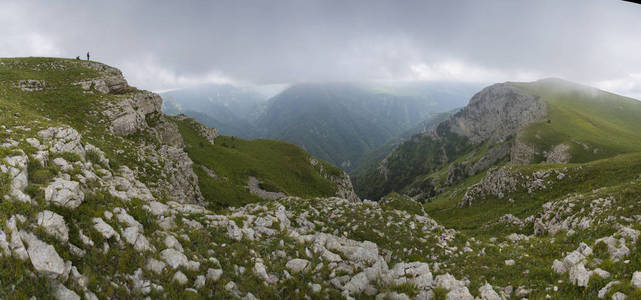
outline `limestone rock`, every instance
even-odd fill
[[[131,97],[123,100],[102,112],[108,118],[111,123],[110,130],[117,135],[124,136],[132,134],[142,129],[147,127],[147,119],[151,118],[150,114],[161,112],[162,98],[157,94],[149,92],[140,92],[135,94]]]
[[[69,237],[69,231],[63,217],[60,215],[48,210],[46,210],[37,214],[37,222],[39,226],[42,226],[47,233],[54,236],[63,242],[67,242]]]
[[[64,286],[63,284],[59,283],[55,283],[53,287],[53,296],[58,300],[79,300],[82,298],[78,295],[73,291]]]
[[[171,249],[166,249],[162,251],[161,252],[160,254],[163,259],[170,266],[174,269],[178,268],[180,266],[187,266],[189,261],[186,256],[182,253],[170,248]]]
[[[28,184],[28,174],[27,165],[28,157],[22,153],[21,155],[11,156],[4,159],[8,166],[8,173],[10,177],[11,182],[9,188],[10,195],[19,201],[24,202],[30,202],[31,198],[26,194],[24,192]]]
[[[478,144],[489,139],[495,141],[503,141],[509,136],[515,134],[523,125],[540,120],[546,115],[546,103],[537,97],[527,94],[507,83],[499,83],[485,88],[472,97],[468,105],[456,114],[452,118],[442,125],[449,127],[450,131],[469,138],[472,143]]]
[[[38,132],[38,136],[43,139],[46,144],[50,145],[49,151],[53,153],[62,153],[69,152],[77,154],[84,158],[85,154],[85,150],[81,142],[81,135],[74,129],[70,127],[51,127]]]
[[[137,251],[148,251],[153,250],[147,238],[143,234],[140,227],[136,226],[130,226],[123,231],[122,235],[126,242],[133,245]]]
[[[163,262],[152,258],[149,258],[147,262],[146,269],[147,269],[157,274],[161,274],[165,268],[166,266],[167,265]]]
[[[551,152],[547,155],[546,159],[546,163],[551,164],[564,164],[570,162],[571,156],[569,152],[570,148],[568,145],[563,144],[559,144],[554,147]]]
[[[211,269],[208,269],[206,277],[210,280],[214,282],[216,282],[219,280],[223,273],[222,269],[215,269],[209,268]]]
[[[45,200],[52,202],[55,204],[73,209],[78,207],[84,200],[84,193],[81,191],[79,183],[75,181],[71,181],[59,178],[56,178],[45,190]]]
[[[483,300],[501,300],[501,297],[494,290],[490,284],[486,283],[486,284],[480,287],[479,290],[480,298]]]
[[[115,236],[116,240],[120,240],[120,237],[116,231],[108,224],[101,218],[93,218],[92,220],[94,224],[94,229],[96,229],[105,239],[109,239]]]
[[[54,247],[36,238],[35,235],[24,232],[20,232],[21,238],[25,241],[28,246],[27,251],[29,255],[29,258],[35,270],[51,278],[57,278],[65,273],[65,263],[56,251]]]
[[[634,272],[631,281],[631,283],[635,288],[640,289],[641,289],[641,272],[637,271],[638,272]]]
[[[185,274],[180,271],[178,271],[174,274],[173,278],[173,282],[174,281],[181,285],[185,285],[188,281],[188,279]]]
[[[286,264],[286,268],[290,270],[291,272],[296,273],[302,272],[307,270],[310,266],[310,262],[309,261],[304,259],[297,258],[295,259],[289,260]]]

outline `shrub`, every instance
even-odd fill
[[[39,169],[32,172],[29,172],[29,179],[32,183],[39,184],[47,184],[54,177],[54,173],[51,170],[47,169]]]
[[[98,152],[94,150],[91,150],[86,152],[86,156],[87,160],[95,164],[100,164],[100,156]]]

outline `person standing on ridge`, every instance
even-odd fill
[[[87,52],[87,59],[89,62],[90,58],[90,54],[91,53]]]

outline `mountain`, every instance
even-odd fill
[[[391,139],[400,135],[416,126],[433,114],[447,111],[462,105],[462,101],[471,94],[471,87],[463,85],[418,83],[409,84],[386,84],[318,83],[296,84],[269,100],[265,111],[256,122],[258,128],[264,131],[261,136],[269,138],[288,141],[299,145],[314,155],[350,171],[360,164],[359,160],[366,153],[383,145]],[[443,91],[448,86],[457,86],[448,92]]]
[[[217,128],[226,135],[247,138],[253,137],[256,130],[253,125],[253,121],[260,115],[267,100],[272,96],[282,90],[283,86],[276,85],[256,86],[242,86],[227,84],[208,84],[198,86],[168,91],[160,93],[164,100],[163,112],[172,115],[185,114],[208,126]]]
[[[357,189],[363,197],[377,199],[392,191],[402,191],[413,197],[428,199],[438,195],[443,188],[480,173],[492,166],[506,162],[513,164],[587,162],[640,150],[641,124],[641,106],[639,101],[619,96],[559,79],[546,79],[529,83],[503,83],[487,87],[473,97],[467,106],[431,131],[415,135],[397,147],[378,165],[372,167],[356,180]]]

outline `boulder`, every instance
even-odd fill
[[[174,281],[181,285],[185,285],[188,281],[188,279],[185,274],[180,271],[178,271],[174,274],[173,278],[173,282]]]
[[[54,236],[58,239],[64,242],[67,242],[69,238],[69,231],[64,219],[62,216],[49,210],[45,210],[37,215],[37,224],[43,227],[46,233]]]
[[[583,263],[581,263],[574,265],[569,271],[569,278],[572,283],[580,287],[587,287],[591,274],[585,267]]]
[[[641,289],[641,272],[637,271],[638,272],[634,272],[631,281],[631,283],[635,288],[640,289]]]
[[[45,200],[52,202],[57,205],[74,209],[78,207],[84,200],[84,193],[81,191],[79,183],[75,181],[71,181],[59,178],[58,178],[45,189]]]
[[[448,300],[474,300],[474,298],[470,293],[467,287],[464,286],[460,287],[460,286],[451,290],[447,293],[446,298]]]
[[[489,283],[486,283],[486,284],[480,287],[479,289],[479,293],[481,300],[501,300],[501,297],[497,294]]]
[[[46,243],[40,240],[32,234],[21,231],[20,235],[24,242],[25,241],[28,247],[27,250],[30,260],[35,270],[44,275],[51,278],[57,278],[65,273],[66,268],[65,263],[53,246]]]
[[[309,261],[304,259],[297,258],[295,259],[289,260],[286,264],[286,268],[290,270],[293,273],[297,273],[301,272],[306,271],[308,270],[310,266],[310,262]]]
[[[94,229],[96,229],[105,239],[109,239],[115,236],[116,240],[120,240],[120,237],[116,231],[108,224],[101,218],[93,218],[92,220],[94,224]]]
[[[140,227],[136,226],[130,226],[123,231],[122,235],[126,242],[133,245],[137,251],[148,251],[152,250],[150,243],[146,237],[142,234]]]
[[[162,250],[160,254],[163,260],[170,266],[174,269],[178,268],[180,266],[187,266],[189,262],[189,261],[186,256],[182,253],[174,249],[170,248],[168,249]]]

